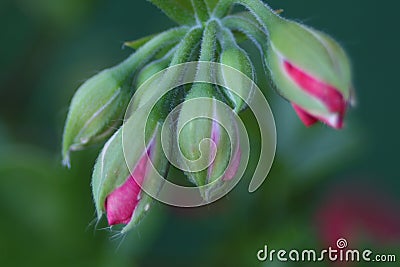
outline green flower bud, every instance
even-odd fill
[[[335,128],[341,128],[347,104],[351,101],[351,92],[352,88],[351,77],[351,69],[349,60],[344,51],[332,38],[323,33],[298,23],[279,18],[269,25],[269,38],[268,51],[266,60],[272,74],[272,78],[277,88],[282,95],[291,102],[299,116],[306,125],[310,125],[320,120]]]
[[[165,176],[167,171],[168,162],[162,151],[160,133],[161,128],[158,123],[151,122],[146,132],[145,145],[145,149],[143,149],[143,144],[144,140],[138,140],[139,132],[144,130],[141,123],[137,119],[131,120],[129,119],[109,140],[105,145],[96,162],[93,173],[92,182],[92,190],[97,213],[99,219],[105,212],[109,225],[122,224],[126,224],[122,231],[125,232],[136,225],[149,209],[152,203],[152,198],[143,191],[141,187],[145,185],[158,191],[162,185],[158,179],[153,179],[154,175],[157,175],[151,166],[154,166],[157,172]],[[122,130],[128,131],[124,133],[124,144],[122,137],[123,135]],[[124,150],[124,148],[129,147],[129,151]]]
[[[248,77],[254,81],[254,71],[252,63],[246,52],[242,49],[238,47],[230,47],[227,49],[223,49],[223,50],[220,56],[220,62],[233,68],[241,72]],[[229,75],[230,72],[227,73],[223,71],[226,68],[222,68],[222,76],[228,88],[234,88],[241,91],[243,95],[247,96],[246,102],[251,96],[252,92],[252,88],[245,88],[244,84],[248,84],[249,83],[243,80],[243,76],[239,75]],[[244,100],[233,92],[229,90],[222,90],[227,97],[233,104],[235,112],[239,112],[245,108],[246,104]]]
[[[79,88],[72,100],[64,131],[62,152],[64,164],[69,166],[69,151],[78,150],[103,138],[113,131],[120,122],[131,95],[130,89],[132,81],[132,77],[137,68],[148,61],[158,52],[164,48],[174,44],[182,38],[187,32],[187,27],[179,27],[161,33],[140,44],[140,48],[123,62],[112,68],[104,70],[88,80]]]
[[[344,50],[330,37],[325,34],[295,22],[282,18],[267,5],[260,0],[225,0],[219,2],[214,15],[220,18],[235,2],[243,5],[250,11],[268,34],[268,39],[266,64],[271,72],[272,79],[280,93],[293,104],[294,108],[301,119],[308,126],[320,120],[335,128],[341,128],[347,104],[352,101],[353,92],[351,82],[351,72],[350,63]],[[237,26],[247,31],[248,27],[241,22]]]
[[[135,87],[138,88],[147,80],[154,75],[168,67],[171,59],[169,58],[167,59],[158,60],[153,62],[152,62],[143,68],[139,73],[136,78]]]
[[[108,136],[113,132],[117,125],[121,123],[121,119],[130,98],[130,90],[125,81],[126,77],[122,76],[118,68],[110,68],[102,71],[82,84],[75,94],[71,102],[64,130],[62,152],[64,165],[69,165],[69,155],[70,151],[79,150]]]
[[[304,25],[291,21],[282,19],[277,23],[273,24],[269,29],[270,45],[270,50],[275,56],[279,56],[288,60],[300,68],[306,70],[313,76],[328,83],[338,89],[344,96],[347,100],[349,98],[352,79],[350,62],[344,50],[338,43],[325,33],[310,28]]]
[[[186,172],[191,182],[200,187],[203,197],[207,200],[228,181],[234,177],[238,168],[240,160],[240,152],[236,122],[232,117],[233,111],[225,104],[219,101],[220,97],[214,90],[213,86],[209,84],[195,84],[186,97],[185,101],[182,105],[177,125],[179,140],[179,147],[182,154],[180,164]],[[213,182],[213,186],[204,191],[201,186],[205,185]]]
[[[159,60],[154,61],[149,64],[142,69],[139,73],[136,78],[135,84],[135,88],[140,88],[141,85],[152,77],[152,76],[165,69],[169,66],[171,59],[171,55],[167,55],[167,56]],[[134,111],[139,108],[153,97],[155,92],[146,90],[138,90],[135,94],[133,102],[131,107]]]

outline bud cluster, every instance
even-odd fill
[[[234,117],[252,102],[253,88],[246,86],[243,77],[254,80],[256,71],[250,56],[241,45],[242,40],[249,39],[260,49],[266,75],[281,96],[290,102],[302,122],[308,126],[320,121],[336,129],[342,128],[347,107],[354,95],[352,87],[350,62],[341,46],[326,34],[294,21],[283,18],[260,0],[186,0],[166,1],[150,0],[168,16],[181,26],[125,44],[136,50],[131,56],[117,66],[102,71],[82,84],[72,99],[64,130],[62,152],[64,165],[70,166],[70,152],[82,149],[99,142],[106,141],[94,167],[92,185],[94,201],[99,218],[106,212],[109,225],[125,224],[124,232],[133,227],[152,205],[152,198],[141,188],[145,185],[158,191],[164,185],[155,178],[155,172],[167,178],[170,163],[163,149],[161,138],[162,126],[171,110],[179,106],[179,112],[173,129],[178,137],[176,144],[185,160],[180,161],[188,180],[198,187],[210,184],[201,194],[205,200],[209,199],[235,176],[240,164],[243,150],[238,137],[238,126]],[[157,91],[138,89],[157,73],[169,67],[192,61],[215,62],[239,71],[244,75],[232,76],[223,67],[219,76],[225,86],[203,83],[186,84],[163,96],[149,113],[144,129],[143,124],[124,115],[128,107],[129,114],[141,112],[156,95]],[[235,4],[243,5],[248,11],[234,14],[229,14]],[[130,153],[127,159],[125,152],[124,136],[129,136],[128,144]],[[222,112],[217,106],[221,103],[228,107],[230,112]],[[204,70],[199,69],[195,75],[208,75]],[[129,131],[123,135],[122,129],[128,126]],[[158,86],[168,86],[167,80]],[[236,88],[239,93],[235,93],[228,88]],[[144,140],[140,140],[141,130]]]

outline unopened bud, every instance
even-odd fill
[[[253,88],[248,88],[244,85],[249,84],[247,80],[245,82],[246,76],[252,80],[254,80],[254,71],[252,63],[246,52],[242,49],[238,47],[230,47],[227,49],[222,51],[220,58],[220,62],[239,71],[245,75],[233,75],[232,76],[233,72],[227,72],[225,68],[221,68],[222,73],[222,77],[226,86],[230,88],[233,88],[241,93],[242,96],[247,96],[247,99],[243,99],[234,93],[230,90],[225,89],[223,91],[225,95],[232,103],[236,112],[239,112],[247,106],[245,101],[249,101],[252,95]]]
[[[126,231],[137,224],[150,207],[152,200],[142,189],[145,184],[154,188],[156,192],[162,186],[158,180],[153,178],[155,174],[152,165],[163,175],[166,175],[167,165],[167,161],[162,151],[160,140],[160,126],[157,125],[148,131],[144,151],[142,148],[143,144],[143,140],[137,140],[135,136],[130,135],[135,131],[145,130],[136,127],[136,121],[130,121],[118,130],[105,145],[97,160],[93,173],[92,184],[93,195],[99,219],[103,213],[106,213],[107,219],[109,225],[122,224],[127,224],[122,231]],[[124,145],[122,140],[123,130],[128,124],[129,129],[125,129],[130,133],[123,138],[130,136],[136,142],[128,141],[133,144],[129,148],[128,152],[123,149]],[[129,159],[127,159],[125,153],[129,153]]]
[[[79,150],[104,138],[110,135],[121,122],[122,117],[130,97],[130,89],[128,85],[124,84],[125,79],[120,74],[118,68],[110,68],[102,71],[83,83],[77,91],[72,99],[64,129],[62,155],[63,153],[63,164],[69,166],[69,155],[70,151]]]
[[[269,50],[267,54],[267,64],[271,71],[273,80],[278,90],[286,99],[290,101],[301,119],[307,126],[311,125],[319,120],[324,122],[330,126],[336,128],[341,128],[343,124],[343,120],[347,105],[351,100],[351,92],[352,88],[351,79],[351,69],[349,60],[344,51],[332,38],[323,33],[305,26],[301,24],[279,18],[269,25],[269,34],[270,38],[268,46]]]
[[[181,164],[184,168],[190,180],[202,190],[202,186],[211,183],[214,185],[201,193],[206,200],[209,200],[214,192],[223,187],[225,182],[232,179],[235,175],[239,165],[241,156],[237,127],[236,122],[233,118],[233,112],[229,106],[219,100],[220,98],[211,84],[195,84],[187,96],[182,106],[179,117],[177,126],[179,137],[179,146],[182,153],[182,159]]]

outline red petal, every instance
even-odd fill
[[[341,93],[334,87],[321,81],[305,72],[299,68],[287,61],[284,61],[283,64],[285,70],[291,79],[300,87],[308,93],[317,98],[326,105],[329,110],[336,113],[344,114],[346,107],[346,102]]]
[[[127,224],[130,220],[135,209],[140,199],[140,193],[141,189],[138,183],[142,184],[144,178],[146,174],[146,170],[149,157],[145,152],[139,161],[132,174],[128,178],[123,185],[114,190],[106,199],[105,203],[105,207],[107,215],[108,225],[123,224]]]
[[[311,126],[317,122],[319,120],[305,111],[305,110],[293,103],[292,104],[292,105],[295,111],[300,119],[307,127]]]

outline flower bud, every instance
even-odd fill
[[[229,106],[218,100],[220,98],[213,88],[210,84],[195,84],[186,97],[185,101],[182,105],[177,126],[179,137],[179,146],[183,160],[182,165],[191,181],[202,190],[202,186],[213,182],[213,186],[205,191],[200,191],[206,200],[212,198],[212,194],[223,187],[225,182],[231,180],[235,175],[239,166],[241,154],[239,144],[239,140],[236,122],[233,118],[233,112]]]
[[[151,179],[156,175],[152,166],[160,173],[164,176],[166,173],[168,163],[162,151],[160,135],[160,127],[156,122],[146,133],[145,149],[143,150],[143,141],[136,138],[134,132],[142,130],[136,120],[128,120],[109,140],[105,145],[97,160],[93,173],[92,184],[92,190],[97,212],[99,219],[105,211],[107,217],[108,225],[127,224],[122,231],[126,231],[137,224],[148,210],[151,204],[152,198],[142,191],[142,187],[145,183],[158,191],[162,186],[157,179]],[[124,136],[124,138],[134,136],[129,143],[129,152],[124,152],[122,138],[122,130],[128,125],[129,134]],[[130,153],[127,159],[125,153]]]
[[[91,78],[81,85],[75,94],[71,102],[64,130],[63,141],[63,147],[62,152],[64,165],[69,165],[69,155],[70,151],[79,150],[102,139],[112,133],[116,126],[121,123],[121,118],[129,100],[130,92],[129,87],[124,83],[124,79],[117,68],[110,68],[102,71]]]
[[[166,58],[163,58],[152,62],[144,67],[138,74],[135,82],[136,86],[134,87],[138,88],[147,80],[154,75],[159,72],[165,69],[169,66],[171,59],[170,57]]]
[[[226,68],[221,68],[222,73],[222,77],[229,88],[234,88],[241,91],[243,96],[247,96],[247,99],[243,99],[234,93],[230,90],[224,90],[223,92],[232,103],[236,112],[239,112],[247,106],[244,100],[248,101],[251,96],[253,90],[244,86],[244,85],[249,83],[243,80],[247,77],[240,75],[232,75],[232,72],[225,72]],[[220,56],[220,63],[231,67],[241,72],[245,75],[252,80],[254,80],[254,71],[252,63],[245,51],[238,47],[230,47],[227,49],[223,50]]]
[[[143,68],[138,74],[136,78],[135,85],[136,90],[147,81],[154,75],[168,67],[171,60],[170,56],[152,62]],[[157,93],[153,90],[137,90],[135,93],[132,105],[131,106],[132,111],[137,109],[146,103]]]
[[[287,100],[291,102],[297,113],[305,125],[310,126],[319,120],[338,130],[343,127],[343,120],[348,103],[351,102],[352,89],[351,76],[351,69],[349,60],[343,49],[330,37],[323,33],[300,24],[275,16],[268,28],[270,37],[266,62],[271,72],[273,80],[278,90]]]

